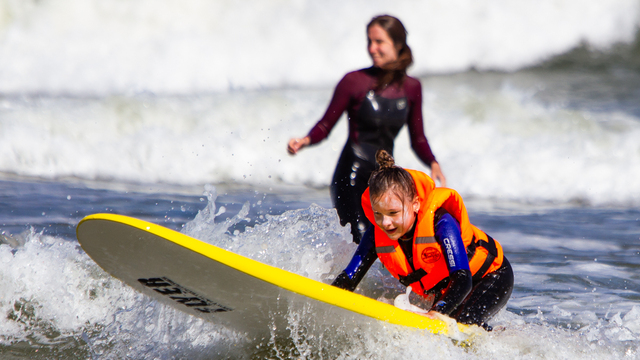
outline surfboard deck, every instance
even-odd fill
[[[378,321],[426,330],[436,334],[470,333],[470,327],[460,324],[453,325],[404,310],[394,306],[277,268],[228,251],[156,224],[125,216],[110,214],[96,214],[85,217],[78,225],[76,231],[79,243],[87,254],[104,270],[140,292],[182,311],[222,325],[231,329],[249,334],[258,331],[265,331],[286,316],[286,309],[293,306],[302,307],[311,303],[316,314],[330,318],[337,322],[352,322],[358,324],[365,324]]]

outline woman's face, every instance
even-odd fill
[[[384,231],[389,238],[393,240],[397,240],[406,233],[413,227],[416,218],[416,214],[419,210],[420,206],[419,200],[417,196],[412,200],[408,199],[404,196],[400,197],[397,193],[390,189],[374,201],[372,198],[372,207],[376,224],[380,229]]]
[[[383,68],[394,61],[398,58],[399,49],[398,48],[385,30],[379,24],[374,24],[368,28],[368,51],[375,67]]]

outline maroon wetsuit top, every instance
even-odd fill
[[[377,80],[376,75],[381,69],[371,67],[347,73],[337,85],[331,101],[325,114],[311,130],[308,135],[312,144],[318,143],[327,137],[345,110],[348,114],[349,128],[349,142],[356,144],[360,143],[360,137],[364,137],[364,127],[371,128],[372,124],[366,124],[368,119],[363,119],[360,110],[362,104],[366,97],[372,98],[374,94],[373,90]],[[422,113],[422,96],[421,85],[418,79],[407,76],[402,86],[394,83],[375,93],[376,98],[393,99],[406,99],[408,113],[406,118],[412,147],[417,156],[429,167],[435,159],[424,132]],[[396,137],[399,127],[391,137],[391,142]]]

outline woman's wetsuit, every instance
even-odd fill
[[[479,279],[474,279],[469,268],[468,256],[460,234],[460,229],[457,221],[445,211],[439,210],[435,222],[435,239],[444,249],[443,240],[448,238],[454,260],[447,263],[450,275],[428,291],[435,296],[431,310],[450,316],[462,323],[479,325],[490,331],[492,329],[486,322],[506,305],[512,291],[514,280],[513,271],[505,256],[501,267]],[[332,285],[351,291],[355,289],[373,263],[377,258],[374,235],[374,226],[371,226],[364,235],[350,263],[345,269],[334,281]],[[409,260],[412,255],[412,241],[405,241],[401,239],[400,243],[404,252]],[[407,234],[403,238],[413,239],[413,230]]]
[[[377,150],[384,149],[393,154],[394,140],[403,126],[407,124],[413,150],[426,166],[430,167],[435,158],[431,150],[424,132],[422,114],[422,99],[421,84],[417,79],[407,76],[402,85],[395,83],[379,91],[373,91],[380,69],[372,67],[348,73],[338,84],[328,108],[323,117],[309,132],[310,144],[315,144],[326,138],[346,109],[349,125],[349,137],[340,157],[332,180],[331,189],[332,201],[337,210],[342,225],[350,224],[354,241],[358,243],[362,234],[370,224],[364,215],[360,202],[360,197],[368,185],[369,176],[375,168],[375,154]]]

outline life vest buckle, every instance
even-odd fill
[[[419,281],[425,276],[428,274],[424,269],[421,268],[411,273],[406,276],[399,276],[399,279],[400,283],[407,287],[414,283]]]

